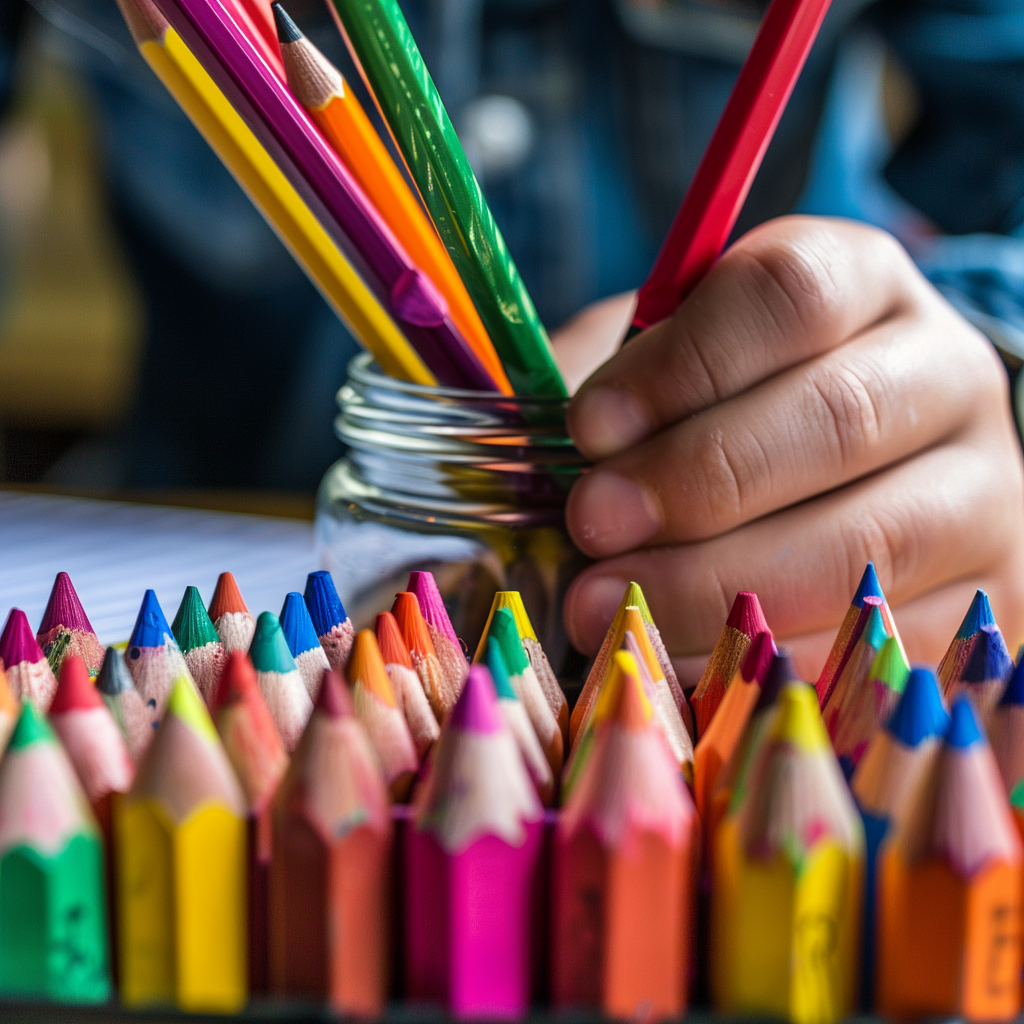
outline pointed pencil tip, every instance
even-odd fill
[[[863,607],[865,597],[876,597],[884,600],[883,592],[873,562],[869,561],[866,567],[851,603],[858,608]]]
[[[260,612],[249,650],[249,656],[258,671],[285,673],[296,670],[296,664],[286,641],[277,616],[268,611]]]
[[[1013,664],[1001,633],[995,623],[989,623],[981,626],[967,662],[961,674],[961,681],[967,683],[977,683],[999,679],[1005,681],[1013,670]]]
[[[334,719],[352,716],[354,712],[352,701],[348,688],[339,674],[330,669],[325,669],[323,675],[322,682],[315,707],[329,718]]]
[[[319,646],[319,640],[303,596],[295,591],[286,595],[279,618],[280,624],[290,651],[296,657]]]
[[[278,0],[271,4],[279,41],[283,45],[297,42],[303,38],[303,34]]]
[[[954,700],[950,710],[950,722],[945,737],[946,744],[955,749],[967,749],[982,740],[982,734],[970,699],[964,694]]]
[[[109,696],[115,696],[123,692],[134,689],[134,682],[127,667],[122,653],[114,647],[107,647],[105,655],[96,682],[96,689],[102,694]]]
[[[72,630],[94,632],[68,573],[63,571],[57,573],[41,623],[37,632],[40,636],[59,626]]]
[[[752,592],[738,592],[731,608],[726,624],[752,638],[760,633],[769,631],[759,600],[756,594]]]
[[[480,733],[492,733],[502,730],[502,721],[498,712],[496,690],[489,670],[486,666],[478,664],[471,667],[462,691],[449,717],[448,726],[459,730]]]
[[[741,667],[741,674],[743,679],[748,682],[756,682],[762,684],[777,652],[771,634],[763,630],[754,637]]]
[[[916,667],[911,670],[904,687],[903,693],[886,726],[891,735],[908,747],[915,747],[928,737],[942,735],[949,726],[949,717],[943,705],[935,673],[930,668]]]
[[[304,595],[305,602],[318,637],[328,635],[334,627],[345,622],[347,615],[330,572],[326,570],[320,570],[308,574]]]
[[[85,710],[102,705],[102,699],[91,682],[85,662],[81,656],[73,654],[66,657],[61,667],[58,685],[48,713],[52,715],[75,710]]]
[[[173,635],[154,591],[150,589],[145,592],[133,631],[128,642],[128,647],[137,647],[154,648],[163,646],[166,642],[166,638]]]
[[[962,640],[969,639],[975,635],[986,625],[994,624],[995,620],[987,593],[979,588],[973,598],[970,606],[956,634],[956,638]]]
[[[21,609],[11,608],[0,639],[0,662],[8,668],[26,662],[35,663],[43,659],[43,655],[25,614]]]

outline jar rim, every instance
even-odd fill
[[[442,399],[466,402],[493,402],[498,401],[514,406],[529,406],[550,408],[567,406],[569,399],[557,396],[533,396],[505,395],[501,392],[463,389],[439,385],[425,385],[406,381],[384,374],[370,352],[361,352],[352,358],[347,369],[349,379],[367,387],[377,388],[426,399]]]

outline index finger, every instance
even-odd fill
[[[672,317],[640,334],[582,384],[568,411],[568,427],[577,446],[591,460],[605,459],[677,421],[739,393],[782,370],[840,345],[881,321],[907,311],[921,295],[924,281],[901,246],[890,235],[865,225],[825,218],[788,217],[760,226],[733,245]]]

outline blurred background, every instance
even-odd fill
[[[140,58],[112,0],[0,0],[0,483],[108,493],[245,490],[271,496],[262,508],[307,508],[322,473],[341,453],[332,431],[334,396],[356,346]],[[645,275],[718,118],[766,5],[757,0],[405,0],[403,7],[532,296],[550,331],[594,299],[636,287]],[[886,226],[905,242],[934,281],[1013,358],[1024,351],[1024,255],[1018,233],[1024,217],[1024,6],[1017,0],[836,0],[753,189],[738,230],[792,209],[853,216]],[[322,0],[288,0],[289,12],[353,85],[359,82]]]

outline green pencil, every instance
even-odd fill
[[[567,390],[552,354],[550,343],[503,239],[403,15],[396,0],[334,0],[348,48],[379,104],[434,222],[494,344],[516,394],[525,396],[566,397]]]

